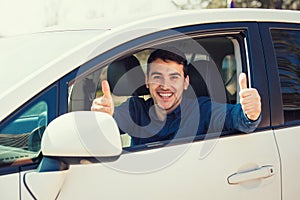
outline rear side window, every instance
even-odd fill
[[[300,120],[300,30],[290,30],[274,29],[271,30],[272,38],[275,50],[278,68],[281,87],[281,92],[283,104],[284,117],[285,123],[291,121]]]

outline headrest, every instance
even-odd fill
[[[218,68],[216,64],[212,61],[202,60],[198,60],[200,61],[195,61],[190,63],[188,66],[188,73],[190,80],[190,86],[189,90],[190,95],[192,89],[192,94],[197,97],[204,96],[208,96],[215,101],[220,102],[226,102],[227,98],[226,96],[224,84]]]
[[[188,73],[190,81],[190,86],[189,91],[192,95],[191,91],[192,93],[193,91],[195,96],[196,94],[196,97],[205,96],[209,96],[208,88],[207,87],[207,82],[206,84],[205,79],[207,76],[207,68],[209,67],[208,64],[209,64],[208,61],[201,61],[203,60],[199,61],[193,62],[188,65]]]
[[[142,69],[138,60],[134,55],[127,57],[119,59],[113,62],[108,66],[107,75],[107,79],[110,85],[111,91],[114,95],[121,96],[136,96],[145,95],[149,94],[149,90],[146,88],[145,83],[145,75]]]

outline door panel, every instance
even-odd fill
[[[199,199],[199,197],[206,199],[266,199],[275,200],[281,198],[280,189],[280,175],[279,160],[272,130],[256,133],[224,138],[215,139],[208,141],[195,142],[191,144],[173,146],[141,152],[129,153],[122,155],[119,160],[111,163],[104,163],[80,165],[71,166],[68,172],[60,193],[57,199],[115,199],[119,198],[142,199]],[[228,177],[238,172],[243,173],[249,172],[264,166],[268,166],[272,167],[274,175],[259,179],[255,179],[249,178],[238,184],[228,184]],[[179,150],[182,152],[174,160],[167,163],[163,160],[169,160],[170,155]],[[154,162],[163,164],[152,168],[146,168]],[[209,153],[205,155],[203,151]],[[144,167],[145,171],[140,170]],[[45,183],[48,179],[45,177]]]
[[[64,182],[66,171],[61,171],[47,172],[39,173],[35,171],[31,171],[33,172],[26,172],[22,173],[22,183],[21,187],[22,195],[22,199],[56,199],[57,196]],[[48,180],[45,183],[44,180]]]
[[[275,132],[276,139],[280,150],[280,155],[282,164],[282,191],[284,200],[297,200],[300,196],[300,192],[298,183],[300,179],[300,175],[297,173],[300,168],[300,161],[299,163],[300,155],[299,143],[300,139],[300,127],[293,127],[277,130]]]
[[[14,200],[20,199],[19,188],[19,173],[13,173],[15,174],[4,175],[0,176],[0,189],[1,199],[16,199]]]

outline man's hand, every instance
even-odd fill
[[[109,83],[105,80],[102,81],[102,86],[103,96],[95,99],[93,101],[91,109],[92,111],[96,111],[108,113],[108,114],[113,115],[114,111],[114,105],[113,100],[111,95]]]
[[[261,111],[261,101],[260,96],[258,92],[255,88],[248,88],[247,85],[247,78],[245,73],[241,73],[239,77],[239,79],[240,93],[239,91],[240,101],[241,105],[244,112],[250,120],[257,120],[260,115]]]

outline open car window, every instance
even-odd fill
[[[196,37],[191,41],[188,39],[181,39],[174,40],[161,44],[152,46],[148,46],[144,49],[140,49],[120,56],[107,64],[103,65],[95,66],[95,70],[91,73],[71,81],[69,85],[69,111],[80,110],[90,110],[94,98],[102,96],[101,82],[108,79],[114,102],[116,108],[133,96],[146,99],[150,98],[148,89],[145,86],[145,76],[147,65],[147,61],[149,56],[154,49],[163,48],[167,46],[174,46],[183,51],[187,59],[189,66],[190,85],[188,90],[192,97],[209,96],[216,102],[234,104],[239,103],[237,80],[237,76],[242,70],[241,48],[239,36],[238,37],[223,35],[218,36],[200,37]],[[123,148],[131,146],[130,132],[122,135]],[[215,81],[217,79],[222,81]]]

